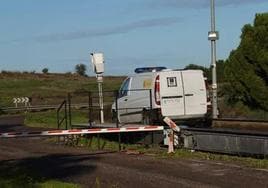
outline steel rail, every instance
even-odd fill
[[[253,119],[249,119],[233,118],[219,118],[215,119],[212,119],[212,121],[217,122],[241,122],[245,123],[243,122],[248,123],[246,122],[252,123],[256,122],[257,123],[268,123],[268,120],[263,120]]]

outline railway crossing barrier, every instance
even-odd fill
[[[115,128],[100,128],[80,129],[59,130],[40,131],[24,132],[12,132],[0,133],[0,138],[9,138],[28,137],[32,137],[53,136],[59,136],[78,135],[82,135],[97,134],[99,139],[99,134],[112,133],[118,133],[118,138],[119,152],[121,149],[121,138],[120,134],[122,133],[139,132],[148,132],[163,131],[165,127],[161,126],[152,126],[154,125],[146,126],[140,126],[142,127],[133,126],[131,127],[127,125],[127,127]]]
[[[14,132],[0,133],[0,138],[7,138],[26,137],[45,136],[56,136],[73,135],[77,135],[81,134],[83,135],[88,134],[92,134],[111,133],[117,133],[136,132],[146,132],[159,131],[163,131],[165,127],[161,126],[143,126],[141,127],[134,127],[114,128],[98,128],[84,129],[80,129],[60,130],[56,130],[42,131],[22,132]]]

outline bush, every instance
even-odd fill
[[[86,76],[86,65],[84,64],[77,64],[75,67],[75,72],[80,75],[82,76]]]
[[[45,74],[47,74],[49,70],[48,68],[45,68],[41,71]]]

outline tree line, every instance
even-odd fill
[[[264,13],[260,14],[256,14],[253,25],[247,23],[242,29],[241,40],[239,46],[235,49],[231,51],[229,57],[225,60],[221,60],[217,61],[217,77],[218,83],[224,83],[223,91],[225,99],[231,104],[234,104],[240,102],[253,109],[261,109],[267,111],[268,109],[268,13]],[[205,75],[211,83],[211,70],[212,69],[197,65],[191,64],[185,67],[185,69],[199,69],[203,70]]]

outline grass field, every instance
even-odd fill
[[[31,169],[31,170],[22,166],[16,165],[18,164],[13,164],[9,162],[5,163],[7,164],[2,164],[0,170],[0,187],[3,188],[30,188],[28,187],[35,188],[79,188],[80,186],[75,184],[63,182],[56,180],[46,179],[39,175],[38,173]]]
[[[15,97],[32,97],[32,105],[39,104],[49,104],[59,102],[63,100],[66,96],[68,92],[76,93],[88,91],[97,91],[97,85],[95,77],[84,77],[74,74],[37,74],[15,73],[0,73],[0,97],[0,106],[15,106],[12,103],[12,99]],[[114,77],[108,76],[104,77],[103,90],[117,90],[120,86],[124,78],[125,77]]]

